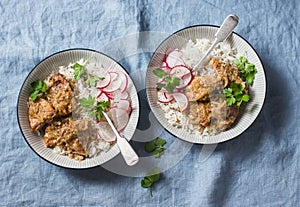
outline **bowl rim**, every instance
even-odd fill
[[[43,62],[52,57],[61,53],[78,50],[79,51],[88,51],[97,53],[101,55],[105,56],[113,61],[125,71],[127,75],[131,78],[128,71],[117,61],[115,59],[104,53],[93,49],[85,48],[77,47],[79,48],[71,48],[58,51],[47,56],[41,60],[33,67],[25,78],[19,90],[17,101],[17,117],[18,125],[22,134],[22,136],[25,141],[32,151],[41,158],[47,162],[58,167],[65,168],[63,169],[81,170],[85,170],[89,169],[96,168],[111,160],[121,153],[119,149],[118,148],[118,153],[110,159],[107,160],[101,164],[96,165],[88,167],[80,168],[63,166],[53,162],[47,159],[41,155],[35,150],[33,148],[30,144],[28,140],[26,138],[22,129],[19,116],[19,110],[20,97],[26,81],[36,68]],[[139,96],[137,96],[137,110],[138,119],[139,119],[140,112],[139,105],[140,99],[139,101]],[[132,82],[133,86],[136,90],[136,87],[133,81],[132,79]],[[126,139],[129,141],[133,138],[131,136],[130,139]],[[137,121],[138,124],[138,120]]]
[[[218,141],[220,142],[205,143],[193,142],[189,140],[186,140],[180,137],[178,137],[164,126],[163,125],[157,118],[154,114],[154,116],[156,119],[164,129],[174,137],[186,142],[194,144],[203,144],[201,145],[208,144],[218,144],[227,142],[232,140],[240,136],[250,128],[261,113],[262,109],[264,108],[265,102],[267,95],[267,78],[265,72],[265,68],[263,63],[260,57],[254,47],[249,42],[249,41],[239,34],[233,31],[231,32],[239,37],[249,45],[254,52],[258,58],[262,66],[262,70],[265,82],[264,91],[265,91],[261,107],[257,115],[249,126],[247,127],[237,135],[229,139]],[[197,25],[193,25],[185,27],[174,32],[163,40],[157,47],[155,51],[153,53],[149,62],[147,66],[147,71],[149,68],[152,60],[154,56],[157,52],[160,47],[171,37],[184,30],[186,30],[198,27],[206,27],[219,28],[221,27],[213,24],[195,24]],[[153,106],[150,105],[150,104],[148,95],[147,94],[147,99],[152,112]],[[145,82],[145,87],[147,92],[147,82]],[[147,72],[146,74],[146,80],[147,78]]]

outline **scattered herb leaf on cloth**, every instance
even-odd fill
[[[149,153],[153,152],[153,156],[156,158],[160,157],[164,152],[164,145],[166,144],[166,140],[162,139],[158,137],[154,140],[156,141],[147,142],[144,148],[145,148],[145,151]]]
[[[149,189],[150,196],[152,197],[152,187],[154,183],[159,181],[160,177],[160,172],[158,168],[155,168],[148,173],[147,174],[141,181],[141,185],[144,189],[145,188]]]

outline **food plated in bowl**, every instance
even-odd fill
[[[20,91],[18,102],[18,119],[20,127],[25,139],[31,148],[39,155],[43,158],[52,163],[63,167],[72,168],[87,168],[100,165],[111,159],[119,153],[119,149],[115,142],[116,138],[106,120],[102,115],[102,111],[107,112],[120,133],[130,140],[133,135],[137,124],[139,112],[139,104],[136,90],[132,81],[127,73],[119,64],[109,57],[99,52],[85,49],[72,49],[53,54],[42,61],[33,69],[26,79]]]
[[[148,66],[146,81],[147,95],[151,109],[158,120],[166,129],[176,136],[184,140],[194,143],[210,144],[222,142],[233,138],[237,136],[247,129],[253,122],[258,115],[263,105],[266,89],[266,82],[262,64],[257,54],[248,42],[238,35],[234,33],[225,41],[217,45],[208,57],[204,66],[193,72],[193,69],[211,44],[218,27],[206,25],[186,28],[175,33],[162,42],[155,52]]]

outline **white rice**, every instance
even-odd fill
[[[96,97],[100,92],[94,87],[85,87],[84,79],[74,80],[74,69],[72,68],[75,63],[71,63],[67,66],[60,66],[58,72],[66,76],[66,78],[76,82],[76,99],[86,98],[89,96]],[[97,133],[92,133],[88,136],[80,136],[78,137],[81,143],[89,155],[90,158],[98,155],[102,152],[106,152],[113,146],[97,136]],[[103,76],[102,71],[106,71],[101,64],[94,62],[86,64],[85,69],[88,74],[97,76],[101,77]],[[89,131],[94,132],[99,131],[97,123],[96,125],[96,120],[92,119],[85,110],[80,110],[80,119],[90,119],[92,124],[90,129],[89,127]],[[55,147],[53,151],[59,154],[65,154],[59,147]],[[83,58],[77,62],[82,65],[84,61]]]
[[[190,133],[199,133],[197,126],[190,124],[188,119],[186,115],[180,111],[178,104],[174,100],[169,103],[158,103],[163,111],[166,119],[173,127],[181,128]],[[181,49],[182,53],[182,58],[187,67],[191,69],[199,62],[201,58],[209,48],[213,42],[207,39],[196,39],[196,41],[189,40],[185,47]],[[209,56],[208,59],[215,57],[220,61],[226,62],[227,61],[232,62],[236,57],[237,52],[236,48],[231,48],[230,43],[222,42],[217,45],[212,51]],[[207,126],[200,135],[205,136],[209,135],[209,131]],[[163,99],[163,93],[158,91],[158,99]]]

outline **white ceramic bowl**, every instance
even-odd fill
[[[123,67],[111,58],[104,54],[93,50],[85,49],[70,49],[56,53],[46,58],[36,65],[25,80],[19,94],[17,110],[19,125],[25,139],[28,144],[34,152],[47,161],[58,166],[75,169],[83,169],[98,166],[108,161],[120,153],[119,149],[116,144],[107,152],[101,152],[98,156],[91,158],[87,158],[83,161],[77,161],[66,156],[57,154],[51,149],[44,146],[43,137],[39,136],[35,133],[31,132],[28,119],[28,105],[27,105],[29,94],[32,89],[30,84],[36,80],[43,80],[54,71],[58,71],[58,67],[64,65],[68,65],[81,59],[86,59],[92,57],[96,57],[92,60],[100,63],[109,71],[121,71],[126,72]],[[129,122],[123,132],[124,135],[129,141],[132,137],[137,125],[139,114],[139,103],[136,89],[130,77],[127,90],[129,93],[133,110],[130,116]]]
[[[198,26],[194,26],[188,27],[174,33],[161,43],[153,55],[148,67],[146,77],[146,87],[148,100],[152,111],[157,119],[164,128],[177,137],[183,140],[193,143],[210,144],[223,142],[236,137],[246,130],[255,120],[261,111],[265,99],[266,89],[266,80],[263,65],[258,55],[252,46],[243,38],[239,34],[234,33],[226,40],[232,47],[237,49],[237,56],[244,55],[246,51],[248,60],[256,66],[258,73],[256,74],[254,84],[250,89],[251,101],[243,107],[235,124],[229,129],[216,135],[206,136],[200,136],[195,133],[191,134],[185,130],[172,126],[164,116],[164,114],[157,102],[157,93],[154,89],[158,79],[152,72],[155,68],[161,67],[166,51],[170,49],[180,49],[184,47],[190,39],[194,41],[197,39],[205,38],[213,41],[216,32],[218,27],[210,25],[200,25]]]

